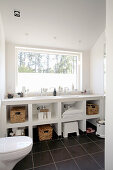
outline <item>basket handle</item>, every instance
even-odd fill
[[[16,115],[20,115],[22,113],[20,112],[15,112]]]
[[[45,131],[44,132],[44,133],[48,133],[48,130],[47,130]]]

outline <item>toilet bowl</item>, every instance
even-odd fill
[[[12,137],[0,138],[0,170],[12,170],[17,163],[22,159],[31,151],[33,143],[32,138],[25,136],[18,136],[16,137]]]

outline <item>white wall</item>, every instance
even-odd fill
[[[104,51],[105,37],[105,33],[102,33],[100,37],[98,39],[95,44],[90,51],[90,89],[92,93],[99,94],[104,94]]]
[[[106,34],[107,56],[107,74],[106,79],[107,77],[106,88],[106,131],[105,152],[105,170],[113,170],[113,0],[106,0],[106,30]]]
[[[86,90],[89,91],[90,89],[90,55],[89,51],[85,51],[83,52],[82,65],[82,90]]]
[[[1,132],[2,124],[1,119],[2,121],[1,114],[1,99],[4,98],[5,94],[5,40],[3,27],[1,15],[0,16],[0,138],[1,136]]]
[[[7,41],[6,46],[6,93],[13,93],[15,89],[15,75],[16,71],[15,64],[16,63],[15,58],[15,45],[12,43],[8,43]]]
[[[16,67],[15,65],[17,61],[16,62],[15,53],[15,44],[14,44],[10,42],[6,42],[6,90],[7,94],[9,92],[15,92],[15,86],[16,80],[15,82],[16,74]],[[83,91],[84,89],[89,90],[89,63],[90,65],[89,60],[89,53],[87,52],[83,52],[82,68],[82,74],[83,76],[82,85],[83,89],[82,87]]]
[[[1,15],[0,16],[0,98],[3,98],[5,94],[5,39],[3,27]]]

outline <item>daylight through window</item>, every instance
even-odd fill
[[[74,89],[77,89],[78,85],[77,86],[78,78],[78,73],[79,73],[78,69],[78,65],[79,61],[78,60],[79,58],[77,54],[65,53],[64,54],[59,52],[58,53],[52,52],[47,52],[43,51],[39,52],[38,50],[29,50],[31,49],[24,50],[20,48],[19,50],[17,47],[17,57],[18,63],[17,88],[19,90],[21,90],[23,86],[24,86],[31,91],[40,91],[41,88],[47,88],[47,90],[48,90],[54,87],[58,89],[59,87],[63,89],[65,88],[69,88],[67,89],[71,90],[73,85]]]

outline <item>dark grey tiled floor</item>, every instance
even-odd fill
[[[95,160],[89,155],[86,155],[86,156],[75,158],[75,160],[80,168],[82,170],[86,170],[84,169],[91,170],[97,170],[101,168],[96,162],[97,161],[93,161]]]
[[[72,135],[71,134],[69,138],[62,138],[49,141],[39,142],[34,143],[33,147],[32,152],[17,164],[13,170],[102,170],[104,167],[104,140],[99,138],[94,134],[92,135],[82,135],[78,136]]]
[[[101,166],[102,167],[104,168],[104,152],[102,151],[103,152],[99,152],[91,155],[94,157],[94,158]]]
[[[85,144],[81,145],[83,146],[83,149],[84,147],[86,151],[90,154],[92,154],[103,150],[93,142],[90,143]]]
[[[79,170],[79,168],[73,159],[69,159],[71,160],[64,161],[57,163],[56,164],[57,169],[60,170]]]

